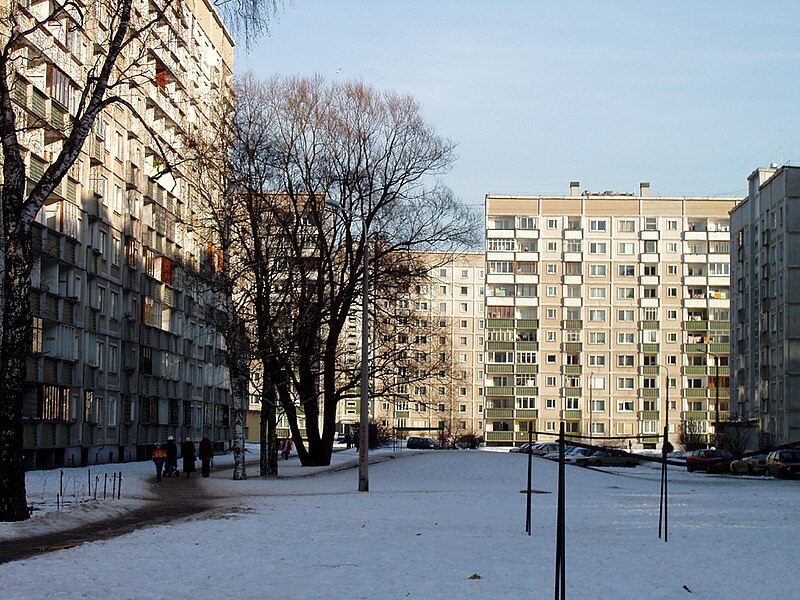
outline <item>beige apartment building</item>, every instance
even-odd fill
[[[204,298],[185,286],[184,267],[195,268],[214,256],[204,239],[190,227],[202,210],[197,204],[198,189],[187,166],[176,163],[170,175],[158,177],[166,155],[179,158],[185,132],[201,129],[211,116],[211,106],[230,89],[233,61],[233,41],[210,2],[199,0],[172,5],[161,22],[145,31],[140,43],[128,46],[116,72],[133,78],[113,88],[143,117],[143,124],[125,104],[110,105],[98,116],[77,161],[42,209],[32,235],[36,262],[32,275],[33,345],[24,392],[24,443],[26,468],[50,468],[148,457],[153,443],[173,434],[176,438],[209,436],[219,447],[230,441],[230,396],[227,370],[219,359],[224,346],[220,337],[205,320]],[[108,39],[111,3],[98,2],[87,5],[84,19],[74,21],[69,10],[31,36],[14,68],[14,98],[20,123],[29,129],[21,136],[30,183],[35,182],[59,152],[86,81]],[[47,15],[51,2],[19,2],[20,19],[29,22]],[[135,1],[133,27],[154,17],[152,4]]]
[[[538,433],[534,439],[553,439],[563,421],[567,433],[630,448],[655,448],[666,424],[673,444],[679,447],[682,430],[711,435],[718,410],[720,420],[727,419],[729,396],[729,300],[730,250],[729,212],[737,203],[731,198],[650,197],[648,183],[641,184],[638,194],[580,192],[578,182],[572,182],[568,196],[513,196],[491,195],[486,196],[486,442],[492,446],[527,442],[529,422]]]
[[[472,434],[482,438],[484,423],[483,383],[484,311],[484,253],[476,252],[448,255],[434,252],[421,255],[430,268],[426,281],[418,283],[391,306],[387,302],[378,313],[379,326],[373,330],[373,362],[382,372],[373,378],[373,387],[381,393],[370,401],[370,417],[400,440],[409,436],[421,436],[437,439],[443,436],[450,440]],[[353,319],[347,329],[346,340],[349,362],[357,364],[360,354],[360,319]],[[342,431],[358,423],[358,398],[340,402],[338,422]],[[382,352],[391,357],[389,361],[380,361]]]

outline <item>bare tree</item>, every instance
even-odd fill
[[[410,282],[426,273],[426,267],[415,258],[413,250],[437,248],[446,249],[476,243],[479,220],[436,179],[454,160],[453,145],[439,137],[421,117],[417,104],[408,96],[378,92],[358,82],[326,84],[321,78],[275,78],[264,84],[245,77],[237,88],[240,146],[234,154],[235,168],[242,174],[237,195],[248,218],[241,239],[254,275],[258,357],[264,366],[269,388],[286,414],[299,456],[304,465],[328,465],[334,439],[337,404],[360,386],[356,372],[337,373],[337,358],[344,326],[360,306],[364,244],[372,244],[370,268],[374,282]],[[341,206],[341,210],[330,209],[329,202]]]
[[[0,252],[2,275],[2,341],[0,345],[0,374],[2,390],[0,405],[0,521],[28,519],[23,465],[22,418],[22,391],[25,378],[25,353],[19,350],[31,347],[30,275],[34,262],[32,251],[32,225],[44,203],[79,156],[87,137],[99,115],[113,105],[122,105],[146,126],[138,107],[133,104],[131,90],[154,79],[144,58],[154,40],[156,28],[164,23],[170,13],[184,9],[182,0],[155,0],[148,3],[137,0],[100,0],[87,9],[84,2],[56,1],[45,3],[5,2],[0,5],[0,141],[2,145],[2,238]],[[19,101],[25,77],[43,77],[49,62],[66,56],[54,39],[63,35],[62,43],[69,48],[72,33],[79,30],[91,32],[90,47],[97,52],[87,54],[87,65],[72,74],[76,93],[70,95],[66,85],[64,101],[72,118],[63,115],[61,123],[29,116]],[[25,156],[27,146],[48,143],[49,163],[44,164],[33,185],[27,186]],[[249,15],[269,15],[273,5],[251,0],[232,0],[226,4],[230,13],[245,18]]]
[[[708,447],[708,435],[702,431],[702,422],[697,420],[683,420],[679,426],[679,439],[682,446],[685,451],[692,451]]]

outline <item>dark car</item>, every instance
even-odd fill
[[[729,473],[732,460],[732,456],[727,450],[705,449],[701,449],[686,453],[685,458],[687,472],[704,471],[708,473]]]
[[[639,459],[631,456],[613,454],[604,450],[596,450],[587,456],[579,457],[574,461],[576,464],[586,466],[613,466],[634,467],[640,464]]]
[[[409,437],[407,440],[406,447],[410,449],[435,449],[437,446],[435,442],[427,438],[421,437]]]
[[[800,450],[780,450],[771,452],[767,457],[766,462],[767,473],[777,478],[797,478],[800,474]]]

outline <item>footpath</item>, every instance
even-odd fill
[[[26,537],[8,539],[0,542],[0,565],[37,555],[78,546],[84,543],[104,540],[127,534],[143,527],[161,525],[187,518],[219,507],[219,497],[211,498],[203,484],[203,480],[198,471],[193,478],[163,478],[158,484],[154,477],[150,484],[154,499],[144,506],[120,516],[83,524],[76,528]],[[357,465],[357,459],[345,460],[327,467],[304,468],[294,459],[285,464],[280,462],[279,477],[309,476],[332,470],[350,469]],[[212,473],[212,477],[229,477],[233,467],[227,466]],[[258,461],[247,460],[247,468],[258,470]]]

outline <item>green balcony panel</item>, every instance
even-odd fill
[[[683,388],[683,396],[687,398],[705,398],[707,394],[707,388]]]
[[[646,330],[656,330],[660,328],[660,324],[659,321],[641,321],[641,329]]]
[[[583,324],[582,320],[575,319],[562,320],[562,329],[569,330],[580,330],[583,328]]]
[[[535,374],[539,372],[539,365],[533,364],[516,364],[516,374]]]
[[[514,395],[521,396],[534,396],[538,395],[538,387],[523,386],[516,388],[516,394]]]
[[[730,321],[711,321],[709,324],[711,330],[720,331],[730,331]]]
[[[563,397],[578,397],[582,396],[582,388],[576,387],[566,387],[561,390]]]
[[[688,366],[684,367],[684,373],[687,375],[707,375],[709,369],[705,366],[698,366]]]
[[[510,329],[514,327],[515,321],[512,319],[487,319],[487,328],[491,329],[498,328],[508,328]]]
[[[659,411],[641,411],[641,420],[646,421],[659,421]]]
[[[660,371],[659,365],[646,365],[641,367],[642,375],[658,375]]]
[[[580,420],[582,414],[581,410],[562,410],[562,418],[565,420]]]
[[[496,386],[494,387],[486,387],[485,392],[487,396],[513,396],[514,388],[509,386]]]
[[[514,372],[514,367],[510,364],[487,364],[486,367],[486,372],[490,374],[510,374]]]
[[[513,418],[513,409],[489,409],[488,407],[485,411],[486,415],[486,419],[508,419]]]
[[[537,420],[538,418],[538,409],[517,409],[515,412],[515,418],[518,420],[526,420],[524,421]]]
[[[707,420],[708,413],[705,411],[685,411],[683,414],[683,420],[692,421],[703,421]]]
[[[717,344],[713,343],[709,345],[709,352],[713,354],[728,354],[730,349],[729,344]]]
[[[643,388],[641,391],[641,396],[644,398],[659,398],[659,389],[655,388]]]
[[[684,346],[684,352],[689,353],[707,353],[707,345],[703,343],[685,343]]]
[[[659,353],[659,344],[655,343],[642,343],[641,348],[642,352],[647,353]]]
[[[539,347],[538,342],[532,341],[517,341],[516,344],[516,350],[521,351],[538,351]]]
[[[564,352],[575,353],[582,351],[582,343],[568,342],[562,344]]]
[[[534,329],[539,327],[539,319],[516,319],[516,327],[519,329]]]
[[[708,330],[709,326],[708,321],[703,320],[701,321],[684,321],[684,330],[689,331],[704,331]]]
[[[513,441],[514,432],[510,431],[487,431],[485,434],[486,442],[509,442]]]
[[[487,344],[487,350],[491,351],[495,351],[500,350],[500,351],[505,350],[514,351],[514,342],[507,342],[489,341]]]
[[[582,370],[582,365],[563,365],[563,371],[565,375],[577,375],[581,374]]]
[[[395,418],[409,418],[409,411],[405,410],[399,410],[395,411]]]

